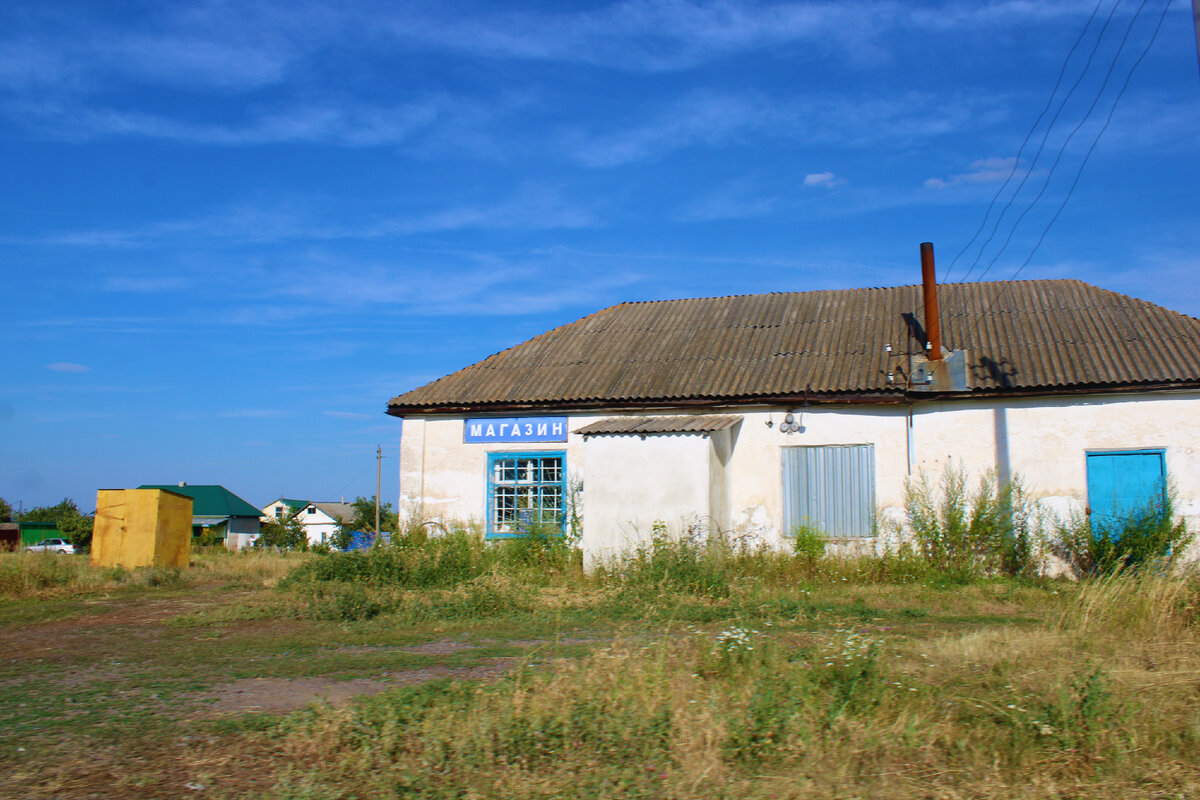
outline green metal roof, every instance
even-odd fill
[[[261,517],[261,511],[220,485],[186,485],[181,486],[177,485],[141,485],[138,489],[158,489],[170,491],[193,498],[193,516],[218,516]]]

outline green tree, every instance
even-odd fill
[[[7,501],[0,497],[0,523],[5,523],[13,521],[14,514],[12,506]]]
[[[337,550],[346,550],[353,541],[353,529],[348,526],[345,521],[339,518],[338,521],[339,528],[331,537],[329,541],[330,546]]]
[[[254,543],[255,547],[270,547],[288,550],[308,550],[307,534],[297,515],[291,514],[280,520],[271,520],[261,524],[261,533]]]
[[[51,522],[55,524],[61,537],[71,541],[78,549],[85,550],[90,549],[94,525],[94,517],[82,513],[75,502],[65,497],[60,503],[53,506],[36,507],[19,515],[19,522]]]
[[[341,527],[350,531],[375,531],[375,496],[367,497],[359,496],[352,504],[355,516]],[[380,530],[395,534],[399,532],[399,521],[398,514],[392,510],[392,504],[384,502],[380,506]]]

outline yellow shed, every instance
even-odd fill
[[[97,506],[91,552],[91,561],[93,565],[133,567],[144,566],[187,567],[190,559],[191,529],[193,499],[187,496],[163,489],[98,490]]]

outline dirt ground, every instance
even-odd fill
[[[473,667],[434,667],[390,672],[377,679],[332,680],[320,678],[256,678],[242,679],[215,687],[210,691],[198,695],[199,699],[211,702],[205,714],[255,713],[284,713],[318,702],[341,705],[358,696],[374,695],[392,688],[415,685],[443,679],[487,681],[496,680],[511,670],[518,660],[513,658],[494,658],[491,664]]]
[[[0,688],[6,699],[0,715],[0,798],[155,798],[253,796],[272,786],[272,764],[282,763],[253,727],[315,702],[341,705],[359,697],[437,680],[496,681],[517,666],[527,652],[547,646],[542,639],[450,638],[434,633],[422,640],[419,633],[283,619],[241,620],[202,626],[178,625],[181,616],[242,602],[255,593],[202,587],[160,596],[90,598],[64,604],[51,620],[0,623]],[[581,644],[592,640],[574,639],[559,644]]]

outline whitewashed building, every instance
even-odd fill
[[[582,518],[582,547],[590,564],[619,553],[665,527],[674,532],[718,529],[782,545],[797,525],[816,527],[833,539],[870,540],[884,520],[901,516],[906,481],[923,473],[935,480],[949,462],[973,474],[1019,475],[1027,489],[1056,511],[1113,515],[1171,487],[1193,531],[1200,529],[1200,320],[1072,279],[926,285],[625,303],[586,316],[391,400],[387,413],[403,418],[400,476],[402,508],[433,519],[479,519],[492,539],[520,534],[523,523],[563,521],[572,511]]]
[[[349,523],[354,517],[354,508],[352,504],[341,502],[321,502],[283,498],[278,499],[261,508],[263,521],[275,520],[282,522],[294,516],[303,527],[310,545],[329,543],[344,523]]]

